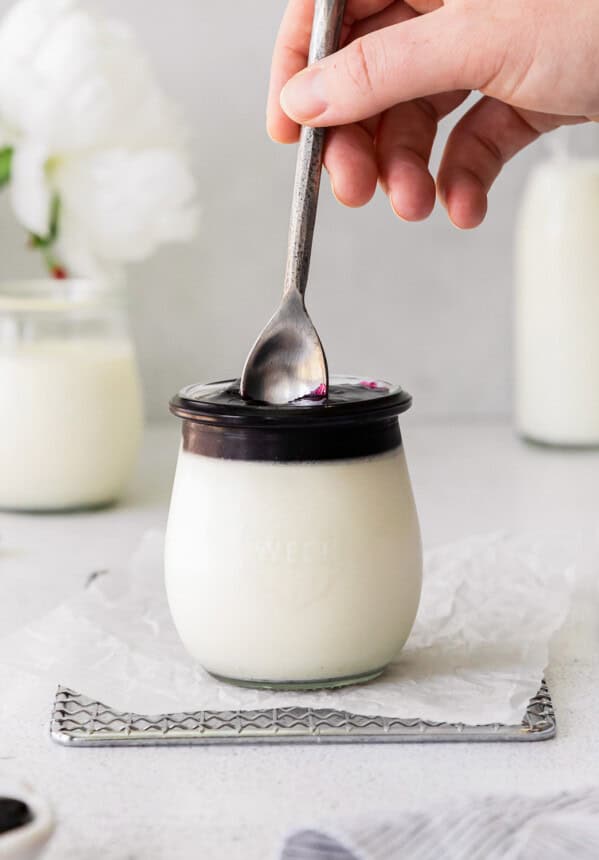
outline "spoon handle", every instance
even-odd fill
[[[314,129],[305,126],[301,129],[289,230],[287,266],[285,277],[285,292],[297,291],[303,298],[307,285],[320,184],[325,136],[325,128]],[[346,0],[315,0],[314,20],[308,61],[309,65],[335,52],[338,48]]]

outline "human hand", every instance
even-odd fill
[[[541,134],[561,126],[599,118],[599,2],[593,0],[435,0],[348,0],[340,51],[306,69],[314,0],[290,0],[275,45],[268,104],[267,128],[273,140],[288,143],[298,140],[299,124],[330,126],[324,158],[336,198],[348,206],[362,206],[370,200],[379,181],[397,215],[412,222],[428,217],[438,196],[458,228],[475,228],[486,216],[488,191],[506,162]],[[446,144],[436,183],[429,172],[429,160],[439,121],[453,112],[474,89],[484,95],[455,125]]]

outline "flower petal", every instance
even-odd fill
[[[156,146],[180,145],[183,137],[180,121],[157,84],[135,36],[130,29],[122,24],[96,14],[82,0],[21,0],[0,25],[0,112],[9,125],[27,135],[42,135],[51,147],[52,154],[64,154],[101,146],[144,147],[149,142]]]
[[[11,170],[11,201],[17,220],[28,230],[36,235],[44,237],[49,233],[50,225],[50,214],[52,194],[47,181],[46,172],[47,150],[43,145],[33,142],[23,144],[14,149]]]
[[[150,256],[162,242],[189,240],[195,232],[198,212],[195,203],[195,183],[185,158],[180,152],[166,149],[149,149],[145,151],[119,150],[97,151],[62,163],[53,174],[53,182],[61,201],[60,247],[74,248],[75,236],[85,236],[87,243],[103,263],[138,261]]]
[[[120,263],[111,262],[99,258],[85,231],[80,229],[76,221],[68,219],[66,229],[61,230],[56,248],[56,256],[66,268],[70,275],[88,278],[95,280],[121,281],[124,276],[123,267]]]
[[[78,0],[23,0],[12,7],[3,19],[0,28],[0,108],[5,122],[16,131],[32,127],[37,112],[46,110],[46,83],[37,73],[36,60],[45,42],[51,38],[57,23],[77,5]]]
[[[48,233],[51,198],[55,192],[61,196],[60,249],[76,275],[90,273],[96,266],[107,267],[147,257],[163,242],[190,239],[196,224],[195,183],[184,154],[184,132],[177,113],[158,85],[132,31],[125,26],[93,12],[84,0],[20,0],[0,23],[0,125],[14,148],[13,177],[13,205],[20,223],[40,236]]]

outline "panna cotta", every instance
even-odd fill
[[[419,526],[397,417],[412,403],[408,394],[385,384],[342,377],[333,379],[327,400],[278,407],[245,404],[235,382],[189,387],[172,401],[172,411],[183,419],[183,439],[174,483],[166,540],[166,588],[173,619],[186,649],[213,675],[237,683],[286,689],[336,686],[374,678],[401,651],[414,623],[420,596],[422,565]]]

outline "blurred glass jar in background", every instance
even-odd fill
[[[128,328],[124,288],[119,286],[84,280],[17,281],[0,284],[0,508],[27,511],[53,511],[100,507],[118,500],[134,467],[142,432],[142,397],[134,350]]]
[[[533,170],[525,190],[518,221],[516,237],[515,350],[516,425],[520,434],[533,441],[562,446],[599,446],[599,129],[596,124],[561,129],[546,138],[553,152]]]

